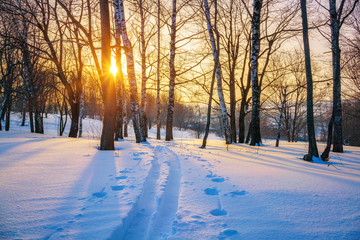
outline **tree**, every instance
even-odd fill
[[[262,5],[262,0],[254,0],[254,5],[252,21],[252,40],[251,63],[251,71],[252,93],[252,98],[253,102],[252,107],[251,130],[251,140],[250,145],[261,145],[260,122],[260,89],[258,79],[258,62],[260,47],[260,16]]]
[[[230,109],[229,107],[230,121],[230,126],[232,141],[237,143],[236,124],[236,106],[237,102],[236,95],[236,82],[237,74],[239,60],[241,41],[241,37],[246,28],[241,25],[241,20],[243,12],[241,10],[240,1],[231,0],[227,3],[226,1],[220,3],[220,14],[219,21],[220,23],[218,29],[221,40],[221,44],[226,56],[226,61],[223,68],[224,69],[223,74],[227,73],[227,79],[224,75],[224,83],[229,86]],[[242,71],[246,71],[243,68]]]
[[[316,142],[314,122],[313,103],[313,84],[311,68],[310,51],[308,35],[307,11],[306,8],[306,0],[301,0],[302,23],[303,29],[303,41],[304,45],[305,63],[306,74],[307,84],[307,120],[308,142],[309,142],[308,149],[308,154],[304,156],[304,160],[312,161],[313,156],[319,157]]]
[[[214,67],[211,84],[209,96],[207,112],[207,120],[205,128],[205,134],[204,132],[203,142],[201,148],[206,148],[206,144],[210,128],[211,120],[211,108],[213,96],[213,92],[215,80],[215,69]]]
[[[102,75],[100,76],[103,93],[104,101],[104,115],[102,132],[100,146],[100,150],[114,150],[114,139],[116,116],[115,86],[114,82],[113,77],[110,71],[111,63],[111,52],[110,43],[111,39],[110,34],[110,23],[109,8],[109,4],[108,0],[100,0],[101,29],[101,45],[102,49],[101,53],[102,71]]]
[[[329,155],[330,148],[332,143],[332,137],[334,137],[333,146],[333,152],[343,152],[342,120],[341,95],[341,83],[340,46],[339,44],[340,30],[344,22],[350,15],[354,10],[359,0],[355,0],[348,9],[348,10],[342,18],[344,7],[346,0],[342,0],[338,10],[336,8],[336,0],[329,0],[330,9],[329,7],[330,18],[331,38],[332,61],[333,79],[333,107],[332,114],[331,118],[329,122],[327,146],[321,156],[322,160],[327,160]],[[334,136],[332,136],[332,132],[334,132]]]
[[[125,18],[125,13],[124,9],[123,0],[117,0],[119,8],[115,9],[116,15],[119,20],[121,24],[121,33],[125,52],[126,56],[127,67],[128,77],[130,89],[130,96],[131,112],[134,130],[137,144],[146,140],[142,134],[140,127],[140,123],[139,110],[137,86],[136,79],[133,52],[132,46],[129,38],[128,37]]]
[[[222,115],[223,125],[225,137],[226,144],[231,144],[232,140],[229,123],[228,116],[225,103],[222,86],[222,80],[221,67],[219,59],[220,50],[219,43],[220,41],[219,34],[216,27],[217,19],[217,0],[214,1],[215,14],[214,25],[212,25],[210,15],[210,10],[209,5],[207,0],[203,0],[204,11],[206,19],[209,36],[212,49],[216,75],[217,81],[217,85],[219,101]],[[215,32],[216,40],[214,34]]]
[[[170,46],[170,57],[169,66],[170,70],[169,85],[169,93],[168,104],[167,115],[166,134],[165,141],[169,141],[173,139],[173,117],[174,113],[175,91],[175,82],[176,74],[175,65],[176,43],[176,33],[177,29],[176,22],[177,11],[176,6],[176,0],[172,0],[172,9],[171,24],[171,28],[170,39],[171,37]]]
[[[124,78],[122,70],[121,55],[122,50],[121,47],[121,26],[120,17],[118,17],[119,11],[115,11],[115,42],[116,46],[115,50],[116,60],[116,66],[117,70],[115,78],[116,98],[116,121],[115,136],[115,140],[123,139],[123,115],[126,110],[124,112],[125,97],[125,93]],[[113,1],[114,9],[119,9],[119,1]]]
[[[160,13],[161,9],[160,0],[157,0],[157,71],[156,75],[157,79],[156,84],[156,107],[157,105],[156,111],[156,115],[157,133],[157,137],[156,137],[159,141],[161,138],[161,131],[160,133],[161,127],[160,108],[160,48],[161,44],[160,31],[161,30],[160,23]]]

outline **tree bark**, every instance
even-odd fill
[[[279,118],[277,134],[275,147],[279,147],[279,143],[281,130],[281,126],[283,113],[286,100],[287,95],[286,91],[286,87],[284,90],[283,97],[283,99],[280,112],[280,116]]]
[[[117,71],[115,80],[116,80],[115,84],[116,90],[116,121],[115,140],[122,139],[124,138],[123,133],[123,109],[124,104],[123,102],[124,96],[123,98],[124,86],[124,79],[122,70],[121,55],[121,25],[120,18],[116,16],[117,12],[115,10],[115,37],[116,47],[115,51],[116,59],[116,65]],[[114,3],[114,9],[119,9],[119,5],[118,7],[119,2],[114,0],[113,5]]]
[[[2,116],[5,116],[5,113],[7,105],[7,99],[8,95],[6,94],[5,94],[1,104],[0,107],[0,130],[2,130],[1,121],[3,120]]]
[[[26,101],[24,98],[23,102],[22,111],[22,119],[21,126],[25,126],[26,116]]]
[[[251,81],[251,73],[249,69],[248,73],[247,80],[246,88],[244,85],[241,89],[241,98],[242,96],[239,114],[239,143],[243,143],[248,143],[248,141],[246,142],[245,135],[245,118],[248,112],[247,113],[247,108],[248,102],[247,97],[250,89]],[[245,68],[245,60],[244,61],[243,68]],[[245,57],[246,59],[247,54],[246,53]],[[250,70],[250,66],[249,64],[249,68]]]
[[[147,87],[146,89],[147,77],[146,72],[147,68],[146,63],[146,52],[145,31],[145,18],[143,6],[143,0],[139,0],[140,15],[141,21],[140,35],[141,49],[141,66],[142,74],[141,93],[141,97],[140,118],[140,127],[142,132],[143,140],[144,141],[146,141],[146,138],[148,134],[147,127],[146,105],[146,93]]]
[[[211,86],[210,90],[208,103],[207,116],[207,121],[205,129],[204,137],[203,138],[203,142],[201,148],[206,148],[206,145],[209,132],[211,120],[211,107],[213,95],[213,92],[215,80],[215,66],[214,69],[212,77]]]
[[[113,77],[110,71],[111,63],[111,51],[110,44],[111,40],[110,31],[109,6],[108,0],[100,0],[101,29],[101,56],[102,68],[101,83],[103,92],[104,104],[104,115],[102,132],[100,146],[100,150],[114,150],[114,138],[116,115],[115,89]]]
[[[251,62],[251,70],[252,92],[252,98],[253,102],[252,107],[251,132],[251,140],[250,145],[254,146],[256,145],[261,146],[260,119],[260,87],[258,81],[258,62],[260,47],[260,22],[261,14],[260,16],[262,5],[262,0],[254,0],[254,7],[252,21],[252,48],[251,55],[252,53]]]
[[[174,113],[175,91],[175,80],[176,76],[175,63],[176,45],[175,47],[176,33],[176,18],[177,14],[176,5],[176,0],[172,0],[172,16],[171,21],[172,19],[170,39],[171,37],[170,46],[170,59],[169,66],[170,70],[169,87],[169,92],[168,107],[167,114],[166,135],[165,140],[168,141],[173,140],[173,117]]]
[[[125,54],[126,54],[128,77],[130,89],[130,97],[131,111],[134,130],[135,134],[136,142],[139,143],[146,140],[142,134],[140,127],[139,107],[138,98],[137,84],[136,79],[133,52],[132,46],[127,34],[127,30],[126,26],[124,6],[123,5],[123,0],[115,0],[119,2],[118,4],[119,9],[115,9],[116,13],[116,17],[120,19],[121,27],[121,32],[124,48]]]
[[[70,105],[71,115],[71,122],[69,134],[68,136],[71,137],[76,138],[78,133],[79,128],[79,124],[80,108],[80,102],[74,102]]]
[[[308,35],[307,11],[306,6],[306,0],[301,0],[302,23],[303,29],[303,40],[304,44],[305,62],[306,73],[307,85],[307,120],[308,140],[309,144],[308,149],[308,154],[304,156],[304,160],[312,161],[313,156],[319,157],[316,141],[314,121],[313,106],[313,84],[311,66],[310,51]]]
[[[332,115],[329,122],[328,127],[328,132],[327,143],[326,147],[324,151],[321,155],[321,159],[324,161],[328,161],[329,157],[329,154],[332,143],[333,126],[334,118],[334,114],[332,114]]]
[[[161,128],[160,109],[160,39],[160,10],[161,6],[160,4],[160,0],[158,0],[157,3],[157,8],[158,6],[157,13],[157,58],[157,89],[156,87],[157,92],[156,105],[156,114],[157,132],[157,140],[160,140],[161,138]]]
[[[10,129],[10,120],[11,106],[12,98],[10,93],[7,93],[8,97],[7,96],[6,107],[6,112],[5,116],[6,114],[5,125],[5,131],[9,131]]]
[[[82,136],[83,130],[83,126],[84,110],[84,99],[83,94],[81,95],[80,104],[79,120],[79,130],[78,137],[81,138]]]
[[[235,83],[235,72],[233,69],[234,73],[231,74],[230,79],[230,126],[231,132],[232,142],[236,143],[236,135],[237,137],[236,130],[236,102]]]
[[[208,0],[203,0],[204,5],[208,31],[212,48],[216,74],[218,94],[219,100],[222,116],[224,132],[226,144],[231,144],[232,140],[230,129],[229,121],[226,107],[223,92],[222,85],[222,81],[221,66],[219,60],[220,49],[219,48],[219,35],[215,25],[214,29],[211,23],[209,4],[208,6]],[[215,19],[214,21],[216,25],[217,19],[217,1],[215,0],[214,4],[215,8]],[[216,35],[216,40],[215,42],[214,31]]]
[[[341,95],[341,88],[340,55],[339,37],[340,31],[340,22],[338,18],[338,14],[336,10],[336,0],[330,0],[330,17],[331,35],[332,53],[333,75],[333,110],[334,120],[333,124],[334,128],[333,152],[343,152],[343,146],[342,125],[342,118]],[[341,9],[339,13],[341,15]]]
[[[33,109],[32,104],[33,106],[32,99],[29,99],[28,102],[29,119],[30,130],[32,134],[33,132],[34,134],[34,128],[33,113]]]

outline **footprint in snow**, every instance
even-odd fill
[[[226,180],[222,177],[218,177],[216,178],[212,178],[212,181],[215,182],[223,182]]]
[[[123,179],[127,179],[128,177],[126,175],[122,175],[124,176],[115,177],[115,179],[119,180]]]
[[[229,237],[234,236],[238,234],[238,231],[237,230],[229,229],[225,229],[227,230],[223,230],[220,234],[218,238],[219,239],[225,239]]]
[[[214,175],[212,171],[208,171],[211,173],[205,176],[208,178],[213,178],[217,176],[215,173]]]
[[[93,193],[92,195],[98,198],[101,198],[106,196],[107,194],[105,191],[104,193],[105,187],[99,192]]]
[[[215,188],[207,188],[204,190],[207,195],[218,195],[219,193],[219,191]]]
[[[227,211],[223,209],[213,209],[215,210],[211,210],[210,213],[211,214],[214,216],[222,216],[227,215]]]
[[[114,191],[119,191],[124,189],[125,187],[125,185],[119,185],[115,186],[111,186],[111,189]]]
[[[247,194],[247,192],[243,190],[241,191],[237,190],[229,193],[232,197],[236,196],[245,195]]]

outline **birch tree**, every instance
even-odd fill
[[[167,115],[166,134],[165,141],[169,141],[173,139],[173,118],[174,114],[175,92],[175,82],[176,74],[175,65],[176,43],[176,34],[177,28],[176,23],[177,11],[176,7],[177,2],[176,0],[172,0],[172,9],[171,22],[170,45],[170,56],[169,67],[170,71],[169,84],[169,93],[168,104]]]
[[[254,0],[253,14],[252,19],[252,40],[251,63],[251,71],[252,93],[252,98],[253,102],[252,107],[251,130],[251,140],[250,145],[261,145],[260,120],[260,88],[258,80],[258,63],[260,47],[260,20],[261,14],[260,16],[262,5],[262,0]]]
[[[221,112],[223,124],[225,138],[226,144],[232,144],[232,139],[231,135],[229,122],[228,115],[225,103],[222,86],[222,79],[221,66],[219,60],[220,49],[219,44],[220,39],[219,38],[219,34],[216,27],[217,19],[217,0],[214,1],[214,5],[215,11],[214,16],[214,27],[211,22],[210,11],[209,5],[207,0],[203,0],[204,11],[206,19],[209,36],[212,49],[216,75],[217,81],[217,86],[219,101]],[[215,38],[216,35],[216,40]]]
[[[145,136],[143,136],[140,127],[139,105],[138,100],[138,95],[136,79],[133,52],[132,46],[129,38],[128,37],[126,25],[124,5],[123,4],[123,0],[114,0],[119,2],[118,3],[119,8],[114,10],[119,13],[115,14],[119,20],[121,28],[121,32],[126,58],[128,77],[129,84],[130,88],[130,96],[131,112],[134,130],[137,143],[141,142],[146,141]]]
[[[160,103],[160,51],[161,41],[160,30],[161,32],[160,17],[161,7],[160,0],[157,0],[157,68],[156,79],[157,77],[156,84],[156,115],[157,133],[157,137],[156,137],[159,141],[161,138],[161,127],[160,108],[161,108]]]
[[[121,45],[121,26],[120,17],[118,16],[119,12],[119,1],[113,1],[115,12],[114,11],[115,27],[115,44],[116,66],[117,70],[115,78],[116,100],[116,119],[115,136],[115,140],[122,139],[124,138],[123,129],[123,117],[125,97],[124,84],[124,79],[122,70],[121,53],[122,52]],[[125,110],[126,113],[126,107]]]

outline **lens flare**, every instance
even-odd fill
[[[115,65],[111,65],[110,70],[114,77],[116,76],[117,71],[117,67]]]

